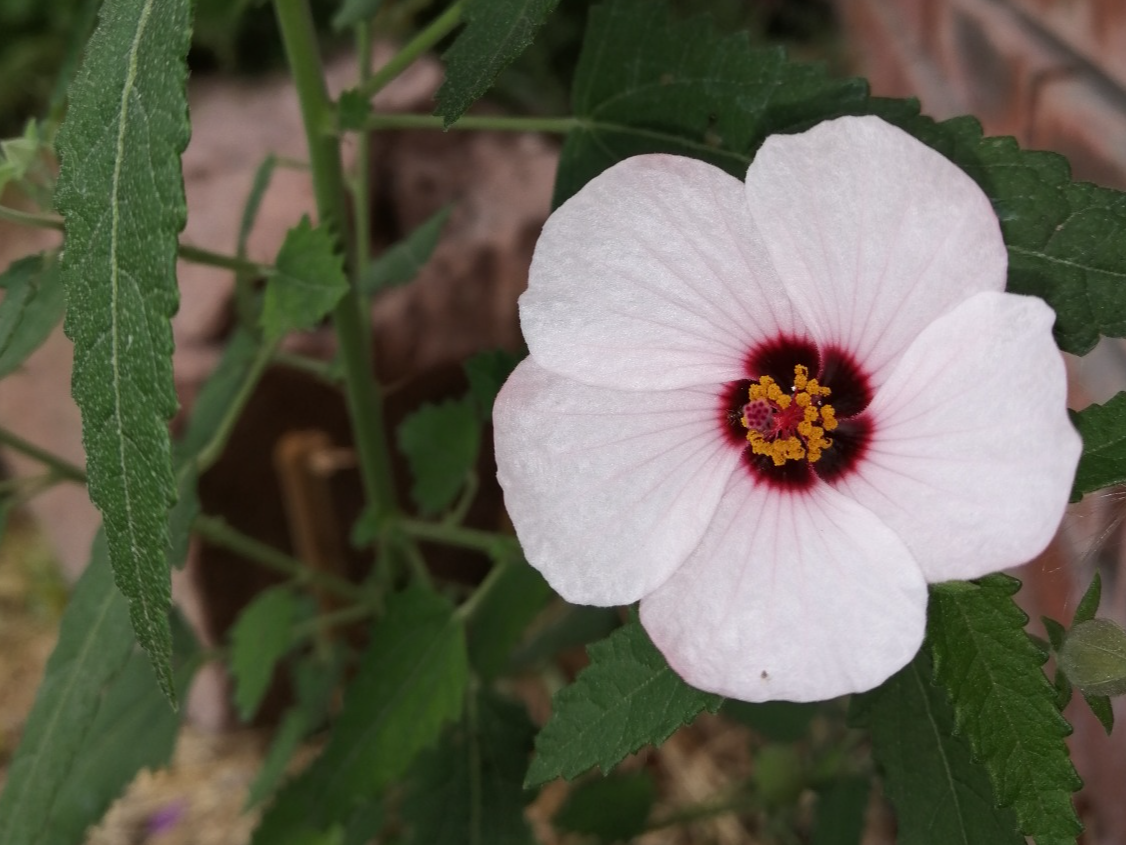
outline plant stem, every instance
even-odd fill
[[[56,477],[82,484],[86,483],[87,479],[85,471],[81,468],[50,452],[38,447],[6,429],[0,427],[0,443],[5,445],[34,459],[50,469]]]
[[[511,564],[508,560],[502,560],[497,562],[470,597],[458,607],[455,613],[456,617],[464,622],[470,621],[475,614],[479,610],[485,599],[500,581]]]
[[[274,274],[274,269],[267,265],[260,264],[238,257],[215,252],[206,249],[185,244],[180,244],[178,252],[180,258],[193,263],[203,264],[231,270],[237,273],[255,277],[268,276]]]
[[[294,627],[293,636],[296,640],[317,635],[329,628],[353,623],[372,617],[376,612],[375,606],[369,603],[358,603],[342,609],[323,614]]]
[[[313,20],[306,0],[275,0],[274,5],[285,50],[295,80],[309,147],[314,186],[321,222],[340,234],[344,242],[348,267],[354,266],[354,246],[347,234],[347,211],[343,173],[338,142],[333,135],[333,108],[326,91],[316,42]],[[362,313],[363,303],[355,287],[351,287],[332,312],[345,373],[346,394],[365,492],[380,519],[393,514],[396,508],[382,409],[382,398],[371,370],[372,356]]]
[[[306,373],[328,385],[338,389],[341,385],[340,373],[332,362],[319,360],[302,354],[283,351],[274,351],[273,361],[277,364]]]
[[[272,267],[245,260],[232,256],[181,243],[178,250],[179,257],[190,262],[204,264],[258,276],[269,275],[274,272]],[[63,219],[54,215],[24,212],[10,207],[0,205],[0,219],[28,227],[64,231],[65,224]]]
[[[265,369],[273,358],[277,343],[263,343],[259,348],[258,352],[237,392],[226,409],[224,415],[211,438],[199,452],[195,459],[198,471],[201,474],[218,460],[225,448],[230,436]]]
[[[352,274],[356,285],[363,276],[369,262],[371,253],[370,234],[370,131],[365,128],[357,134],[356,164],[352,191],[356,258]],[[372,46],[372,27],[370,22],[364,22],[357,26],[356,35],[361,87],[371,76]]]
[[[20,225],[32,228],[42,228],[63,231],[65,226],[62,218],[52,215],[26,212],[6,206],[0,205],[0,219]]]
[[[534,117],[471,115],[464,116],[447,127],[443,127],[443,117],[418,114],[373,114],[366,119],[366,128],[374,130],[399,129],[434,129],[533,132],[565,134],[581,125],[581,121],[574,117]]]
[[[231,527],[222,519],[200,514],[192,524],[197,533],[211,543],[234,552],[268,569],[290,577],[299,583],[311,584],[349,600],[362,601],[367,598],[366,592],[357,585],[329,573],[319,571],[307,566],[299,560]]]
[[[403,518],[398,525],[404,533],[418,539],[480,551],[499,561],[507,559],[511,552],[518,548],[516,539],[510,536],[456,525],[450,525]]]
[[[399,75],[421,55],[429,50],[460,23],[463,4],[462,0],[458,0],[403,47],[399,52],[368,79],[362,81],[358,89],[359,93],[368,98],[372,97]]]

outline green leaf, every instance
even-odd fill
[[[832,79],[818,66],[786,61],[780,49],[752,49],[744,33],[721,37],[704,18],[670,21],[666,3],[649,0],[616,0],[592,9],[573,88],[576,127],[568,134],[561,155],[554,200],[557,206],[605,168],[631,155],[660,152],[691,156],[712,163],[741,179],[759,145],[769,134],[802,131],[820,121],[847,114],[875,114],[903,128],[959,165],[981,186],[996,210],[1009,253],[1009,291],[1043,297],[1056,311],[1055,337],[1063,350],[1083,355],[1102,335],[1126,336],[1126,252],[1118,247],[1126,236],[1126,194],[1071,180],[1066,159],[1053,153],[1022,151],[1012,138],[984,138],[977,120],[960,117],[939,124],[919,115],[917,102],[871,98],[865,81]]]
[[[245,256],[249,237],[255,223],[262,200],[271,180],[277,165],[277,157],[272,153],[265,157],[256,170],[252,181],[252,185],[244,206],[238,233],[236,255]]]
[[[940,584],[932,589],[927,630],[937,680],[947,689],[953,706],[957,731],[967,739],[975,758],[988,770],[998,804],[1013,808],[1021,830],[1041,845],[1072,842],[1082,829],[1069,796],[1083,784],[1072,766],[1064,739],[1072,730],[1055,706],[1056,691],[1040,669],[1044,659],[1023,630],[1028,618],[1011,599],[1021,582],[1004,575],[995,575],[952,589]]]
[[[452,211],[452,205],[447,205],[437,211],[402,240],[392,246],[369,265],[359,283],[360,291],[369,295],[384,289],[402,285],[412,281],[431,258],[440,238],[443,229]]]
[[[371,98],[354,88],[342,91],[337,104],[337,120],[340,131],[363,131],[368,119],[372,112]]]
[[[1103,405],[1093,404],[1078,412],[1071,412],[1071,418],[1083,440],[1083,448],[1072,490],[1071,501],[1077,501],[1085,494],[1126,481],[1126,392],[1120,392]]]
[[[810,723],[820,709],[820,704],[777,701],[758,703],[749,703],[731,699],[724,702],[722,711],[723,715],[745,725],[770,740],[776,742],[795,742],[808,735]]]
[[[178,305],[175,269],[179,234],[187,218],[179,158],[190,136],[185,92],[191,25],[191,0],[106,0],[72,88],[67,116],[57,138],[62,167],[55,201],[67,224],[61,271],[68,302],[65,330],[74,343],[72,392],[82,414],[90,497],[102,513],[116,583],[128,600],[134,632],[152,660],[157,679],[172,704],[176,702],[171,668],[170,577],[167,560],[168,510],[176,495],[167,422],[177,408],[171,361],[173,346],[170,319]]]
[[[1088,588],[1079,602],[1072,620],[1072,626],[1095,618],[1101,599],[1101,575],[1096,571]]]
[[[505,381],[518,364],[525,356],[499,349],[478,353],[464,362],[463,367],[470,383],[470,393],[475,402],[482,420],[487,421],[491,420],[494,401]]]
[[[1112,703],[1109,696],[1103,695],[1091,695],[1086,693],[1082,693],[1084,699],[1090,709],[1103,727],[1108,736],[1112,733],[1114,722],[1114,712]]]
[[[554,695],[552,717],[536,738],[536,754],[525,781],[528,786],[539,785],[560,776],[571,779],[597,765],[604,773],[630,754],[648,744],[659,746],[678,728],[692,721],[701,710],[716,711],[724,699],[690,687],[675,674],[638,622],[631,622],[588,649],[591,664],[578,675],[577,680]]]
[[[819,791],[815,808],[814,823],[810,845],[861,845],[865,823],[865,818],[872,785],[869,779],[864,777],[850,776],[834,781],[827,787]]]
[[[435,113],[443,117],[444,127],[450,126],[491,86],[500,72],[531,44],[537,31],[557,5],[558,0],[466,0],[463,16],[467,24],[454,43],[443,55],[446,71],[446,78],[436,94],[438,105]]]
[[[932,845],[936,843],[958,843],[962,845],[1023,845],[1024,839],[1018,832],[1012,810],[997,810],[989,777],[983,767],[974,761],[965,740],[954,734],[954,713],[942,688],[933,683],[930,657],[922,650],[915,660],[875,690],[853,698],[850,721],[867,728],[872,738],[873,755],[884,775],[884,790],[896,810],[899,845]]]
[[[492,680],[506,669],[513,651],[521,640],[528,626],[554,593],[539,573],[522,559],[506,564],[497,582],[493,584],[474,616],[467,632],[470,663],[483,681]]]
[[[248,721],[254,716],[268,688],[278,661],[289,651],[293,644],[293,627],[299,615],[299,599],[291,589],[280,586],[263,591],[241,612],[231,631],[230,670],[235,683],[235,702],[241,720]]]
[[[143,653],[135,652],[130,657],[124,669],[107,688],[101,700],[96,717],[74,762],[67,770],[65,784],[51,810],[48,830],[38,845],[71,845],[82,840],[88,827],[97,822],[141,770],[159,768],[171,760],[180,724],[179,715],[170,709],[157,684],[151,667]],[[194,669],[198,646],[184,623],[180,621],[174,634],[177,685],[183,689],[189,686]]]
[[[366,21],[373,17],[378,11],[382,4],[382,0],[343,0],[340,8],[332,20],[333,29],[339,32],[354,24]]]
[[[18,749],[9,767],[5,788],[0,797],[0,842],[35,844],[45,835],[53,807],[57,803],[70,771],[97,717],[101,696],[124,668],[136,643],[129,624],[127,603],[114,585],[104,536],[100,531],[94,542],[89,565],[78,582],[60,624],[59,640],[48,662]]]
[[[0,286],[5,292],[0,304],[0,379],[16,370],[46,339],[65,313],[65,294],[58,270],[58,265],[53,256],[39,255],[16,260],[0,277]]]
[[[348,289],[348,282],[343,269],[343,258],[338,252],[334,238],[325,227],[313,228],[307,215],[299,224],[288,232],[275,261],[276,273],[267,280],[262,320],[262,324],[267,340],[277,340],[289,331],[313,328],[330,312]]]
[[[522,813],[526,799],[522,782],[532,744],[534,729],[523,706],[486,691],[470,702],[466,720],[447,731],[439,747],[421,756],[412,774],[411,785],[403,801],[402,816],[411,830],[406,842],[416,845],[463,845],[470,842],[486,845],[533,845],[534,840]]]
[[[419,752],[436,742],[445,724],[459,716],[468,676],[464,632],[448,603],[434,594],[417,588],[389,598],[386,615],[375,627],[359,671],[345,695],[343,707],[325,750],[308,768],[281,791],[254,834],[253,845],[270,845],[286,841],[288,832],[304,824],[320,830],[348,819],[354,804],[371,799],[406,772]]]
[[[667,3],[650,0],[621,0],[592,7],[573,87],[573,110],[579,125],[568,134],[561,154],[554,201],[558,206],[593,177],[621,159],[643,153],[663,152],[684,155],[710,162],[742,179],[756,147],[772,132],[800,128],[863,105],[868,91],[864,81],[831,79],[821,67],[787,62],[781,48],[753,49],[745,33],[720,36],[707,17],[671,21]]]
[[[576,648],[605,638],[622,626],[622,616],[617,608],[582,606],[562,604],[562,613],[537,631],[530,641],[518,649],[511,659],[509,669],[514,671],[530,667],[549,659],[565,649]]]
[[[629,773],[614,773],[584,781],[570,791],[565,802],[551,820],[558,830],[594,836],[602,843],[611,843],[630,840],[644,831],[649,814],[656,799],[656,787],[649,772],[644,770]]]
[[[477,460],[481,436],[481,423],[471,402],[465,399],[446,401],[439,405],[425,405],[405,419],[398,429],[398,444],[410,467],[413,480],[411,491],[412,498],[424,514],[438,514],[453,502]]]
[[[198,473],[194,462],[189,462],[180,466],[177,473],[178,495],[176,503],[171,510],[169,516],[169,539],[168,563],[171,568],[182,569],[186,562],[188,556],[193,524],[201,509],[198,493]]]
[[[273,792],[283,777],[286,768],[303,740],[325,721],[343,669],[342,652],[332,653],[324,660],[317,658],[301,661],[293,670],[297,701],[286,712],[270,746],[268,753],[248,791],[246,809],[252,808]]]

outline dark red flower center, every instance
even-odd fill
[[[850,354],[836,347],[819,348],[809,341],[783,336],[756,346],[747,356],[748,378],[727,384],[721,398],[722,427],[731,444],[743,450],[744,464],[757,480],[780,489],[801,491],[821,481],[835,481],[858,466],[870,440],[873,425],[865,412],[873,396],[867,376]]]

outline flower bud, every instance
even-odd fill
[[[1126,694],[1126,631],[1110,620],[1097,618],[1079,624],[1068,632],[1059,653],[1059,665],[1071,683],[1089,695],[1106,695],[1113,696]]]

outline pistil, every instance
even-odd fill
[[[816,378],[810,378],[807,366],[799,364],[794,367],[794,377],[788,393],[772,377],[765,375],[749,385],[747,403],[743,406],[741,420],[747,431],[746,437],[754,454],[770,457],[775,466],[783,466],[787,461],[804,459],[812,464],[820,459],[823,451],[832,445],[832,440],[825,436],[826,432],[834,430],[838,425],[833,407],[823,401],[830,395],[830,388],[819,384]]]

